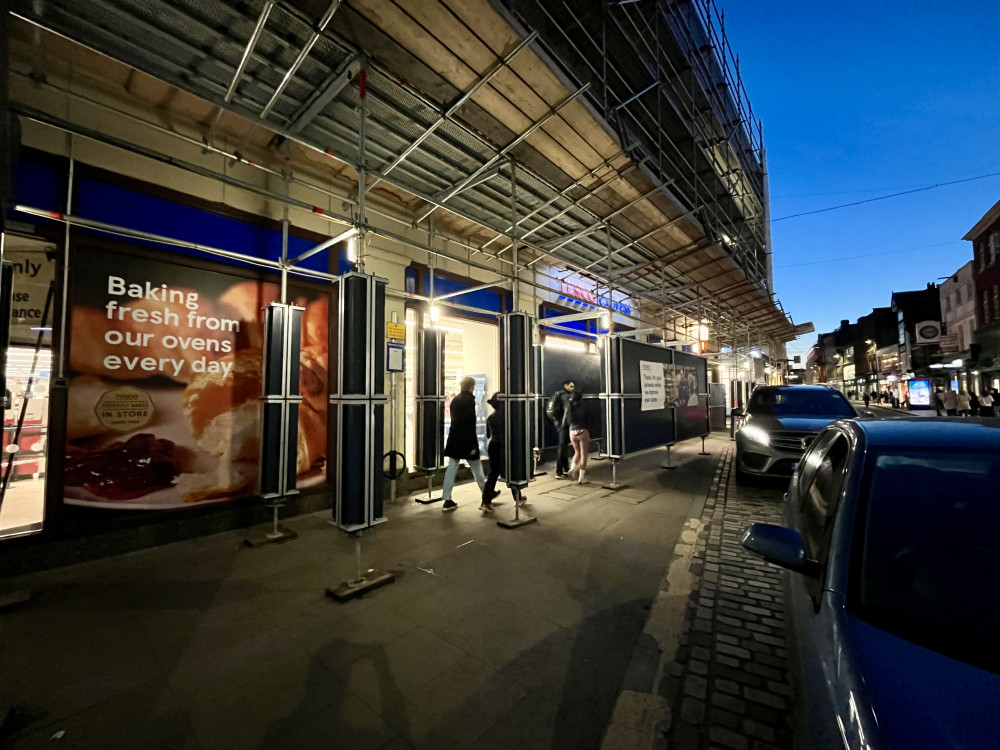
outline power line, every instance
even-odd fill
[[[988,174],[925,186],[874,198],[860,200],[853,202],[810,211],[802,212],[773,219],[772,223],[794,218],[822,213],[869,203],[910,194],[927,191],[938,188],[993,177],[1000,176],[1000,172],[994,172]]]
[[[866,258],[899,253],[922,249],[941,247],[957,244],[961,241],[950,241],[946,242],[880,252],[853,256],[839,257],[783,266],[776,266],[774,270],[778,270],[820,264],[838,262],[849,260]]]

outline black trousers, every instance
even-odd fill
[[[490,468],[487,476],[482,495],[482,503],[491,503],[495,491],[497,482],[503,469],[504,457],[503,445],[498,445],[492,440],[488,447],[489,464]],[[516,502],[520,496],[520,491],[515,488],[511,488],[511,494]]]
[[[560,425],[558,429],[559,440],[557,452],[556,468],[557,474],[564,474],[569,471],[570,463],[570,455],[573,453],[570,445],[569,425]]]

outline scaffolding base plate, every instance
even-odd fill
[[[334,588],[326,588],[326,594],[340,602],[347,601],[366,592],[395,581],[395,574],[373,570],[360,582],[345,582]]]
[[[276,533],[270,529],[257,531],[247,535],[244,539],[244,545],[251,547],[259,547],[271,543],[275,543],[293,540],[297,538],[297,533],[291,529],[280,527]]]
[[[440,502],[443,498],[443,496],[439,496],[435,497],[420,497],[414,498],[415,502],[421,504],[431,504],[436,502]]]
[[[538,519],[534,516],[526,516],[515,519],[503,520],[497,520],[497,525],[501,527],[510,529],[517,528],[536,522]]]
[[[678,468],[678,465],[674,464],[665,464],[660,466],[661,469],[668,470],[674,470]]]
[[[629,485],[623,482],[613,482],[612,483],[602,484],[601,486],[603,489],[607,489],[615,491],[627,488]]]

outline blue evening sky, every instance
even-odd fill
[[[762,120],[770,180],[773,259],[776,295],[796,323],[813,321],[817,332],[789,343],[789,354],[804,354],[820,334],[835,329],[843,318],[853,322],[876,307],[889,306],[892,292],[921,289],[951,274],[972,258],[971,243],[960,239],[1000,198],[1000,175],[829,212],[781,220],[790,215],[1000,171],[1000,3],[996,0],[951,0],[948,4],[926,0],[715,0],[725,13],[726,33],[740,60],[741,74],[756,115]]]

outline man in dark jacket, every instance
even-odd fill
[[[550,421],[554,424],[558,431],[558,443],[556,465],[556,478],[565,479],[570,466],[570,427],[566,417],[571,397],[575,389],[575,382],[571,379],[567,379],[563,384],[562,388],[553,395],[547,408],[547,415]]]
[[[485,488],[485,478],[480,458],[479,446],[476,431],[476,405],[474,393],[475,381],[472,377],[464,377],[460,383],[461,392],[452,399],[450,406],[450,428],[443,455],[448,458],[448,464],[445,472],[442,495],[444,502],[442,510],[448,512],[457,509],[457,504],[452,499],[452,492],[460,463],[464,459],[469,465],[481,491]]]

